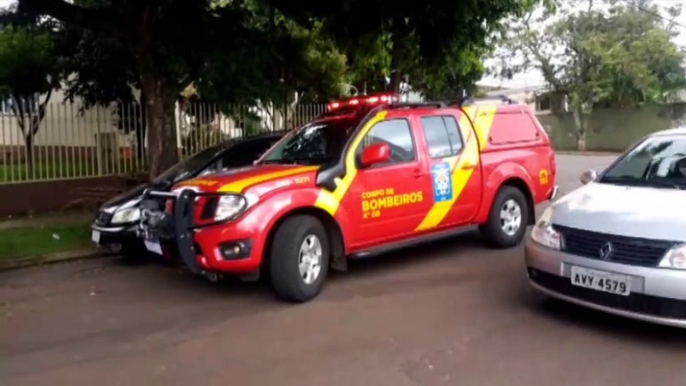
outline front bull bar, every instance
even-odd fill
[[[198,263],[197,256],[193,240],[193,216],[196,196],[197,198],[197,193],[191,190],[184,190],[178,193],[173,193],[162,191],[145,190],[143,194],[143,201],[152,198],[163,198],[169,200],[173,200],[173,209],[171,218],[173,227],[172,228],[173,244],[183,263],[192,273],[201,274],[203,270]],[[158,221],[154,224],[149,224],[147,218],[142,218],[140,224],[143,238],[148,238],[151,232],[159,231],[158,227],[165,225],[161,222],[167,219],[164,214],[166,210],[165,205],[161,209],[161,213],[153,213],[149,216],[159,216]]]
[[[173,225],[173,232],[174,245],[183,263],[192,273],[201,274],[206,273],[197,260],[198,251],[196,249],[194,242],[194,232],[199,229],[222,224],[231,220],[229,219],[205,223],[198,225],[194,224],[194,219],[196,200],[201,197],[219,196],[236,194],[231,192],[199,192],[189,189],[185,189],[175,193],[160,191],[146,190],[143,194],[143,201],[149,198],[162,198],[173,201],[171,221]],[[150,231],[149,224],[145,224],[146,220],[142,219],[140,223],[142,228],[143,238]],[[166,210],[163,206],[162,213]]]

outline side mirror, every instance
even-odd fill
[[[585,185],[595,180],[598,176],[597,172],[594,170],[588,170],[581,174],[580,178],[580,182]]]
[[[362,155],[361,164],[361,168],[367,168],[376,164],[387,163],[390,159],[390,147],[386,144],[375,144],[369,146],[365,148]]]

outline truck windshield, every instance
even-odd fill
[[[262,160],[262,164],[273,163],[323,165],[339,158],[347,140],[354,128],[352,119],[336,119],[313,122],[293,131],[286,135],[285,139],[270,151]]]
[[[686,189],[686,135],[677,135],[675,136],[657,136],[649,138],[627,153],[611,168],[604,172],[599,182],[606,183],[633,186],[644,186],[674,189]]]

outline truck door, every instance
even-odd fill
[[[365,147],[378,143],[387,143],[390,148],[390,162],[359,170],[343,203],[351,218],[355,222],[353,246],[359,249],[406,237],[410,234],[414,234],[416,226],[432,205],[431,178],[425,156],[418,150],[417,141],[408,119],[388,117],[373,126],[356,150],[356,155],[359,159]]]
[[[460,125],[453,114],[442,114],[421,116],[420,122],[430,161],[432,192],[430,198],[435,203],[431,209],[418,226],[417,231],[429,231],[469,223],[476,215],[481,201],[482,181],[482,175],[479,163],[479,150],[476,135],[467,119],[460,120]]]

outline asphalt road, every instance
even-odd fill
[[[686,332],[629,321],[544,299],[529,288],[524,275],[522,250],[492,251],[482,247],[477,235],[469,235],[354,264],[348,274],[334,274],[321,297],[304,305],[288,305],[275,301],[267,289],[255,284],[229,283],[214,285],[171,268],[150,265],[128,266],[116,260],[101,259],[0,274],[0,385],[228,385],[470,385],[485,386],[516,385],[622,385],[686,385]],[[611,157],[558,157],[563,192],[575,188],[580,171],[609,164]]]

